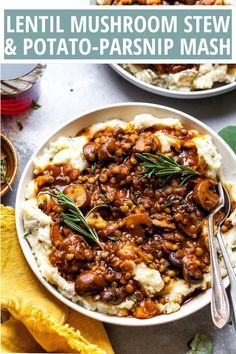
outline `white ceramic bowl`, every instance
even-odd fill
[[[21,178],[17,193],[16,202],[16,223],[19,241],[23,252],[28,263],[32,270],[40,281],[54,296],[73,309],[85,315],[104,322],[127,326],[144,326],[161,324],[177,320],[193,313],[205,306],[210,302],[210,290],[203,292],[190,301],[183,305],[179,311],[168,315],[162,315],[147,319],[141,320],[141,319],[112,316],[96,312],[90,311],[72,302],[63,296],[41,276],[35,259],[31,252],[30,247],[23,235],[24,235],[21,206],[24,198],[26,184],[33,178],[33,157],[40,155],[47,146],[49,142],[54,141],[60,136],[74,136],[78,131],[95,123],[105,121],[116,118],[128,121],[133,119],[135,115],[143,113],[149,113],[161,118],[170,117],[179,118],[185,127],[197,129],[202,134],[208,133],[212,138],[223,158],[223,163],[222,174],[225,181],[232,182],[236,173],[236,158],[233,152],[223,140],[213,131],[204,124],[196,119],[182,112],[163,106],[151,104],[139,103],[126,103],[124,104],[119,104],[103,107],[96,110],[87,112],[78,118],[75,118],[68,122],[54,133],[33,155],[26,166]],[[228,286],[228,279],[224,279],[225,286]]]
[[[117,64],[111,64],[110,66],[121,76],[134,85],[142,89],[155,94],[168,97],[183,99],[197,99],[211,97],[219,95],[230,91],[236,88],[236,81],[232,83],[228,84],[217,84],[217,87],[210,89],[203,90],[197,91],[184,91],[172,90],[163,88],[149,84],[143,81],[138,79],[133,75],[128,72],[119,65]]]

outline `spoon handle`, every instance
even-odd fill
[[[213,217],[211,214],[208,219],[208,224],[209,246],[211,262],[212,287],[211,309],[211,313],[213,322],[218,328],[222,328],[228,323],[230,316],[230,308],[228,299],[223,283],[220,271],[218,260],[217,253],[214,236],[214,222]]]
[[[227,270],[230,281],[230,294],[233,311],[234,321],[235,324],[236,322],[236,275],[232,266],[228,253],[226,249],[221,231],[218,229],[216,234],[218,241],[224,260],[225,265]]]

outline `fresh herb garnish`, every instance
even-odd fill
[[[109,236],[111,237],[107,237],[112,241],[115,242],[120,240],[120,238],[116,236]]]
[[[7,176],[7,171],[6,160],[6,156],[2,155],[0,157],[0,175],[1,179],[0,182],[1,186],[3,184],[7,184],[10,189],[12,190],[11,186],[9,184],[9,178]]]
[[[96,165],[91,165],[90,167],[93,172],[97,171],[96,170]]]
[[[50,156],[49,161],[53,161],[53,157],[51,157]]]
[[[168,202],[163,206],[166,208],[171,208],[172,206],[173,205],[169,202]]]
[[[131,198],[130,199],[133,203],[135,205],[139,207],[139,204],[135,199]]]
[[[87,222],[86,218],[83,214],[80,209],[73,200],[64,194],[58,189],[56,189],[57,193],[58,194],[49,193],[49,195],[56,199],[59,205],[64,209],[64,213],[61,214],[60,217],[66,225],[67,225],[84,236],[91,239],[96,243],[103,249],[103,247],[99,240],[99,237],[95,229]],[[83,228],[79,225],[83,225],[84,228]],[[93,210],[95,209],[94,207]]]
[[[20,131],[24,129],[22,128],[24,128],[22,123],[18,121],[17,120],[17,125]]]
[[[31,107],[33,110],[37,110],[42,107],[41,106],[40,104],[39,104],[34,101],[33,100]]]
[[[132,294],[130,297],[131,300],[135,302],[137,302],[137,298],[135,294]]]
[[[137,196],[141,196],[141,191],[138,190],[137,192],[136,190],[134,194]]]
[[[183,186],[190,178],[194,177],[194,175],[189,175],[187,176],[182,180],[178,186],[178,188]]]
[[[192,348],[186,353],[189,354],[212,354],[213,350],[212,342],[209,336],[208,336],[204,334],[197,333],[194,337],[190,344],[190,348]]]
[[[186,178],[190,178],[191,176],[195,176],[199,174],[197,171],[187,166],[181,165],[178,164],[173,157],[168,156],[158,153],[156,155],[148,153],[137,153],[136,156],[142,161],[141,165],[144,169],[142,173],[143,177],[147,177],[151,179],[153,177],[158,177],[163,178],[163,183],[164,185],[168,182],[170,178],[175,175],[179,175],[183,174],[186,175],[184,182],[186,182]]]
[[[109,207],[107,204],[100,204],[102,205],[97,205],[92,208],[86,215],[86,218],[95,210],[100,208]]]

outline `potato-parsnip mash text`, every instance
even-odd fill
[[[135,60],[136,62],[145,60],[182,59],[193,59],[232,58],[232,15],[230,10],[213,10],[209,11],[203,10],[163,10],[159,9],[150,10],[120,10],[115,9],[103,10],[77,10],[73,11],[67,10],[62,11],[42,10],[35,11],[31,10],[21,11],[5,10],[5,49],[4,54],[6,59],[34,59],[38,58],[49,59],[57,59],[114,60]]]

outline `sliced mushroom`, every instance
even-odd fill
[[[173,230],[177,229],[176,228],[175,224],[174,223],[167,220],[162,220],[152,219],[152,224],[158,228]]]
[[[125,218],[126,226],[128,228],[134,228],[139,225],[143,225],[152,226],[152,221],[148,215],[149,214],[144,213],[142,214],[136,214],[130,215]]]
[[[135,151],[138,152],[144,152],[145,150],[145,145],[146,147],[144,139],[141,137],[142,138],[138,139],[134,148]]]
[[[152,223],[155,227],[164,229],[175,230],[176,228],[176,226],[173,221],[173,217],[169,215],[159,213],[155,213],[157,214],[154,214],[152,219]]]
[[[203,275],[199,267],[196,263],[197,258],[196,257],[194,254],[190,253],[185,253],[185,255],[182,260],[183,260],[183,276],[186,282],[195,284],[201,282],[203,279]]]
[[[75,202],[76,202],[77,206],[80,208],[87,206],[89,203],[89,197],[84,188],[79,184],[74,184],[69,186],[64,189],[63,193],[70,198]]]
[[[180,230],[184,232],[187,236],[194,238],[197,238],[200,231],[201,231],[202,227],[202,222],[198,218],[194,216],[196,214],[190,213],[193,215],[188,215],[184,217],[184,223],[178,223],[178,226]]]
[[[202,207],[204,209],[208,211],[209,211],[216,207],[216,206],[218,202],[219,198],[215,190],[216,183],[213,180],[207,179],[201,181],[194,187],[193,196],[195,203]]]
[[[201,231],[202,227],[202,219],[200,211],[199,211],[195,205],[190,203],[190,202],[183,201],[181,205],[177,208],[175,213],[174,216],[175,222],[178,228],[182,231],[188,236],[193,238],[197,238],[200,231]]]
[[[84,152],[85,157],[87,160],[92,162],[93,161],[96,159],[98,146],[97,145],[97,144],[93,142],[90,142],[85,145],[84,144],[83,150],[83,154]]]
[[[201,282],[203,279],[203,275],[199,268],[191,269],[190,269],[185,265],[184,264],[183,271],[183,276],[186,282],[194,284]]]
[[[126,294],[124,288],[106,288],[101,294],[101,300],[105,302],[113,305],[117,305],[123,302],[125,299]]]
[[[116,141],[113,139],[109,139],[104,143],[100,145],[98,145],[98,151],[97,149],[98,159],[99,161],[104,162],[109,160],[112,159],[112,155],[114,152],[116,148]]]
[[[115,139],[113,139],[111,140],[106,143],[106,147],[109,152],[111,153],[115,151],[116,147],[116,143]]]
[[[116,181],[120,181],[126,179],[127,175],[128,177],[129,172],[128,168],[124,165],[117,165],[113,164],[115,165],[111,165],[108,170],[108,174],[109,176],[113,176],[114,175],[116,179]]]
[[[109,151],[106,144],[103,144],[99,146],[98,151],[98,157],[99,161],[104,162],[110,160],[112,156]]]
[[[181,259],[177,257],[176,252],[170,252],[168,258],[169,262],[176,268],[181,268],[183,267],[183,263]]]
[[[127,176],[129,172],[128,168],[124,165],[113,165],[108,169],[110,170],[108,170],[110,174],[114,174],[116,175],[118,174]]]
[[[88,271],[84,272],[78,276],[77,277],[75,283],[75,290],[77,294],[82,295],[90,295],[94,294],[99,293],[104,289],[106,285],[106,281],[103,275],[92,271]]]
[[[180,2],[186,5],[193,5],[198,1],[194,0],[181,0]]]

